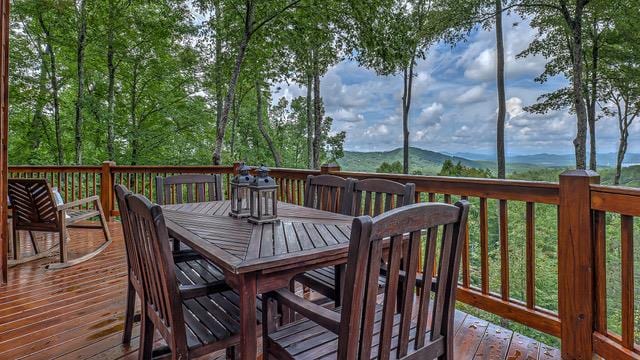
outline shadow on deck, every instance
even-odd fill
[[[126,347],[121,344],[121,335],[123,327],[126,283],[126,262],[121,229],[119,223],[109,223],[114,242],[103,253],[88,261],[70,268],[56,271],[46,271],[43,266],[56,260],[51,257],[12,267],[9,271],[9,285],[0,286],[0,359],[136,359],[137,353],[139,326],[134,327],[134,338],[130,346]],[[514,332],[457,310],[456,316],[455,359],[507,359],[511,360],[560,359],[560,352],[556,349]],[[70,258],[86,252],[102,241],[100,230],[71,229]],[[23,241],[23,252],[28,253],[30,249],[27,241]],[[44,237],[38,241],[51,242],[52,238]],[[219,358],[222,354],[204,358]]]

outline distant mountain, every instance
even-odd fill
[[[341,167],[346,170],[355,171],[375,171],[383,162],[392,163],[396,161],[403,162],[403,149],[399,148],[394,150],[383,152],[365,152],[345,151],[343,158],[338,161]],[[409,152],[410,170],[419,170],[426,174],[434,174],[438,172],[445,160],[449,159],[455,163],[459,162],[466,166],[478,168],[485,168],[487,164],[465,158],[458,156],[454,156],[432,151],[411,147]]]
[[[529,164],[547,167],[572,167],[575,163],[575,158],[573,154],[556,154],[540,153],[540,154],[508,156],[507,163]],[[495,155],[489,155],[460,152],[453,155],[476,161],[491,161],[495,162]],[[609,167],[615,166],[617,153],[602,153],[598,155],[598,166]],[[629,153],[625,155],[624,165],[627,166],[640,164],[640,153]]]

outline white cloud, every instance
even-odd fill
[[[434,102],[429,107],[423,108],[418,117],[416,123],[420,125],[432,125],[436,123],[439,123],[441,119],[444,112],[444,107],[442,103]]]
[[[464,104],[473,103],[485,100],[487,96],[487,91],[485,85],[478,85],[470,88],[455,99],[456,104]]]

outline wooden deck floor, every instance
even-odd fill
[[[53,262],[53,258],[39,260],[11,268],[8,285],[0,286],[0,359],[137,359],[138,327],[134,327],[134,339],[130,347],[125,347],[120,344],[125,300],[126,264],[122,234],[119,224],[111,222],[110,227],[114,241],[104,252],[92,260],[67,269],[52,271],[45,270],[43,265]],[[456,315],[455,359],[507,359],[511,360],[560,359],[560,351],[521,335],[458,311]],[[71,255],[85,252],[101,242],[100,230],[71,230]],[[27,244],[22,251],[30,251]],[[220,355],[214,355],[206,358],[216,358]],[[43,242],[53,240],[44,238]]]

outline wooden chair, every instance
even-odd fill
[[[304,198],[304,206],[311,208],[349,215],[351,215],[351,196],[353,192],[354,179],[347,179],[333,175],[319,175],[317,176],[309,175],[306,180]]]
[[[366,215],[376,216],[398,207],[413,204],[415,196],[415,187],[413,183],[402,184],[394,181],[383,179],[367,179],[363,180],[351,180],[352,194],[345,194],[345,204],[342,213],[355,216]],[[341,276],[336,276],[336,273],[340,273],[340,267],[329,267],[308,271],[295,277],[294,280],[334,301],[336,306],[340,306],[340,293],[342,281]],[[384,280],[380,278],[381,290]]]
[[[13,253],[14,263],[19,263],[47,256],[59,247],[59,262],[47,265],[47,269],[56,269],[71,266],[87,260],[102,252],[112,242],[105,216],[98,195],[60,205],[56,204],[51,188],[45,179],[8,179],[8,194],[12,207],[12,219]],[[67,228],[89,228],[102,229],[104,234],[105,242],[89,253],[71,260],[68,259],[67,239]],[[57,233],[59,237],[58,244],[44,251],[39,249],[32,232],[50,232]],[[29,231],[35,255],[24,259],[20,259],[20,244],[19,231]],[[99,218],[100,225],[82,223],[92,218]]]
[[[220,174],[209,175],[193,174],[184,174],[165,177],[156,176],[156,202],[161,205],[190,203],[212,201],[220,201],[224,200],[224,194],[222,190],[222,179]]]
[[[158,176],[155,181],[156,189],[156,203],[163,205],[213,201],[220,201],[224,200],[224,194],[222,190],[222,179],[220,174],[209,175],[195,174],[184,174],[182,175],[176,175],[165,177]],[[173,238],[173,251],[180,251],[180,242]]]
[[[227,356],[234,356],[232,348],[239,343],[240,314],[239,309],[232,304],[239,301],[237,293],[232,292],[223,281],[205,286],[179,286],[175,270],[176,266],[169,247],[168,235],[161,207],[151,204],[144,196],[128,194],[125,198],[133,241],[132,254],[137,264],[131,267],[134,272],[139,271],[135,278],[141,279],[142,295],[142,318],[139,353],[141,359],[149,359],[153,356],[163,354],[163,350],[168,350],[172,359],[189,359],[227,348]],[[159,332],[167,344],[168,349],[152,350],[155,329]]]
[[[135,259],[135,246],[128,214],[128,209],[126,201],[126,197],[132,194],[127,188],[121,185],[116,185],[115,188],[116,199],[119,207],[127,257],[128,271],[127,299],[125,313],[125,319],[122,342],[126,344],[130,343],[134,321],[137,321],[135,314],[135,309],[136,293],[141,299],[143,294],[142,280],[140,276],[141,272]],[[189,288],[212,286],[214,290],[218,288],[221,281],[224,281],[224,276],[222,271],[216,266],[203,258],[193,251],[186,250],[173,253],[172,254],[175,265],[175,272],[179,286],[181,289]]]
[[[338,359],[342,360],[378,358],[429,359],[453,359],[453,324],[458,273],[469,206],[465,200],[454,205],[438,203],[422,203],[395,209],[373,219],[365,215],[354,219],[350,240],[346,279],[353,289],[344,293],[344,306],[333,311],[303,299],[284,289],[263,296],[263,333],[264,359]],[[421,272],[431,274],[436,264],[436,245],[439,232],[442,236],[440,243],[434,299],[431,306],[431,287],[419,287],[417,299],[415,293],[420,250],[424,250],[426,255]],[[281,327],[275,331],[275,319],[269,301],[275,301],[293,309],[307,318]],[[388,273],[382,303],[378,304],[378,278],[380,274],[380,260],[385,253]],[[426,229],[427,236],[424,242],[422,234]]]

